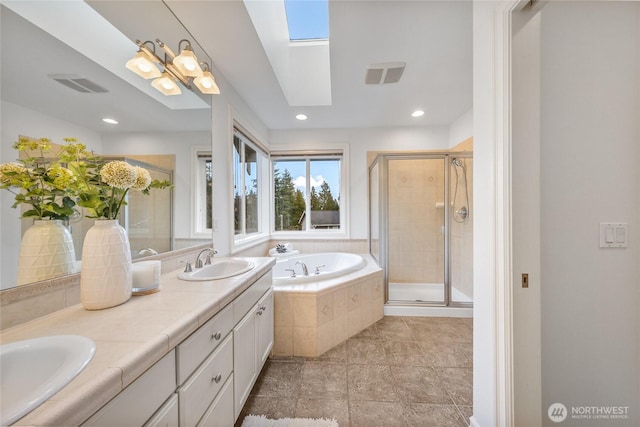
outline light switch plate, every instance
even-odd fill
[[[621,223],[600,223],[600,248],[623,248],[628,247],[628,223]]]

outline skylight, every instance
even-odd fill
[[[325,40],[329,38],[328,7],[328,0],[284,0],[289,33],[289,39],[292,41],[317,40]]]

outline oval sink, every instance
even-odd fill
[[[4,426],[12,424],[27,414],[41,404],[66,385],[85,368],[95,353],[95,342],[85,337],[73,335],[61,335],[42,337],[5,344],[0,346],[0,408],[0,425]]]
[[[192,272],[183,272],[178,275],[178,279],[189,281],[202,281],[223,279],[244,273],[254,268],[254,263],[245,259],[237,258],[230,258],[226,259],[214,260],[212,264],[206,265],[202,268],[196,269]]]

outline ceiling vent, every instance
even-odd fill
[[[57,74],[50,74],[49,77],[58,82],[70,88],[82,93],[104,93],[108,92],[108,90],[95,83],[90,80],[79,75]]]
[[[405,62],[387,62],[385,63],[370,64],[367,68],[365,79],[365,84],[382,84],[395,83],[399,81],[404,71],[406,64]]]

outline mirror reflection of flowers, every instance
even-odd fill
[[[87,210],[89,218],[116,219],[122,206],[126,205],[126,196],[130,190],[137,190],[148,195],[151,188],[166,188],[171,187],[170,182],[165,180],[152,180],[149,171],[144,168],[132,165],[124,161],[118,160],[105,162],[98,157],[88,156],[85,161],[73,162],[69,163],[69,168],[75,171],[79,178],[79,192],[77,200],[78,205],[83,207]]]
[[[15,203],[11,206],[15,208],[24,203],[32,206],[21,214],[21,218],[48,219],[56,219],[67,220],[74,212],[75,203],[73,199],[77,178],[73,171],[66,167],[64,161],[70,151],[76,150],[75,139],[65,138],[68,145],[53,150],[51,140],[47,138],[33,139],[22,137],[12,146],[20,152],[20,158],[16,162],[0,164],[0,189],[6,189],[15,195]]]

